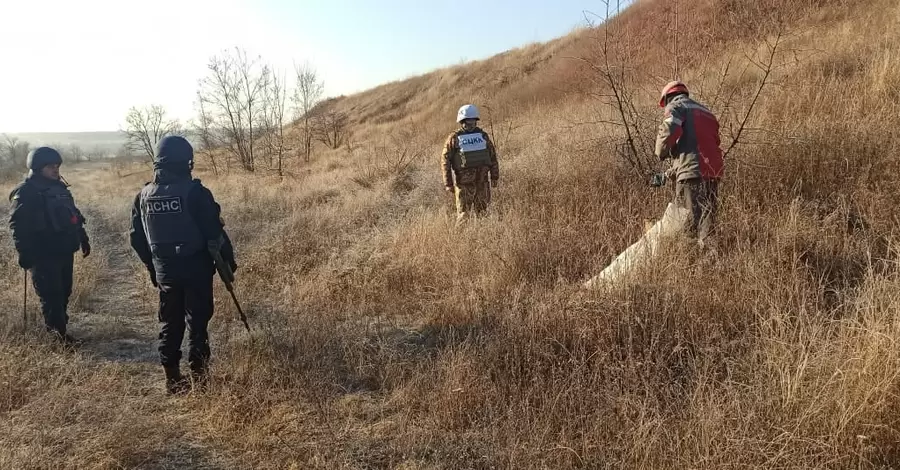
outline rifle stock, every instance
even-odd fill
[[[240,316],[241,321],[249,333],[250,329],[247,319],[241,307],[235,294],[233,284],[235,277],[230,265],[223,260],[220,249],[224,241],[224,236],[217,241],[212,241],[208,242],[208,250],[214,261],[215,268],[229,293]]]

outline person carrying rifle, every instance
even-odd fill
[[[225,260],[231,273],[237,269],[233,247],[224,229],[219,206],[210,191],[191,175],[193,168],[193,148],[187,140],[179,136],[167,136],[159,142],[154,160],[154,180],[146,184],[133,200],[130,244],[148,270],[151,282],[159,289],[159,302],[158,316],[161,323],[159,350],[160,360],[165,372],[167,392],[171,394],[187,393],[191,383],[201,383],[205,380],[211,355],[209,341],[208,324],[214,314],[213,281],[216,271],[215,259]],[[188,331],[188,361],[191,371],[191,381],[180,374],[181,347],[186,326]]]

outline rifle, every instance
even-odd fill
[[[250,328],[245,315],[240,305],[234,292],[233,284],[235,277],[230,265],[223,260],[220,249],[224,242],[224,235],[218,240],[212,240],[208,241],[207,246],[208,250],[214,261],[215,266],[220,278],[223,282],[231,297],[243,323],[249,334]]]

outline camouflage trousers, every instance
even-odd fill
[[[701,244],[705,242],[715,234],[716,224],[716,218],[718,210],[718,180],[703,180],[699,178],[695,178],[677,182],[674,200],[675,204],[690,210],[691,214],[687,221],[685,229],[689,236],[698,240]]]
[[[487,178],[479,181],[463,184],[457,184],[455,191],[455,196],[457,215],[458,222],[473,215],[477,216],[485,213],[491,201],[491,189]]]

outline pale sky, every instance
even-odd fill
[[[310,62],[324,79],[326,95],[348,94],[466,60],[483,58],[527,43],[552,39],[584,25],[583,10],[600,9],[598,0],[485,0],[481,1],[411,0],[376,1],[364,0],[153,0],[141,2],[125,0],[0,0],[0,57],[3,63],[0,79],[0,132],[66,132],[120,129],[129,106],[163,104],[173,116],[185,120],[195,116],[193,104],[198,80],[204,76],[209,58],[220,51],[238,46],[261,56],[290,75],[294,63]]]

